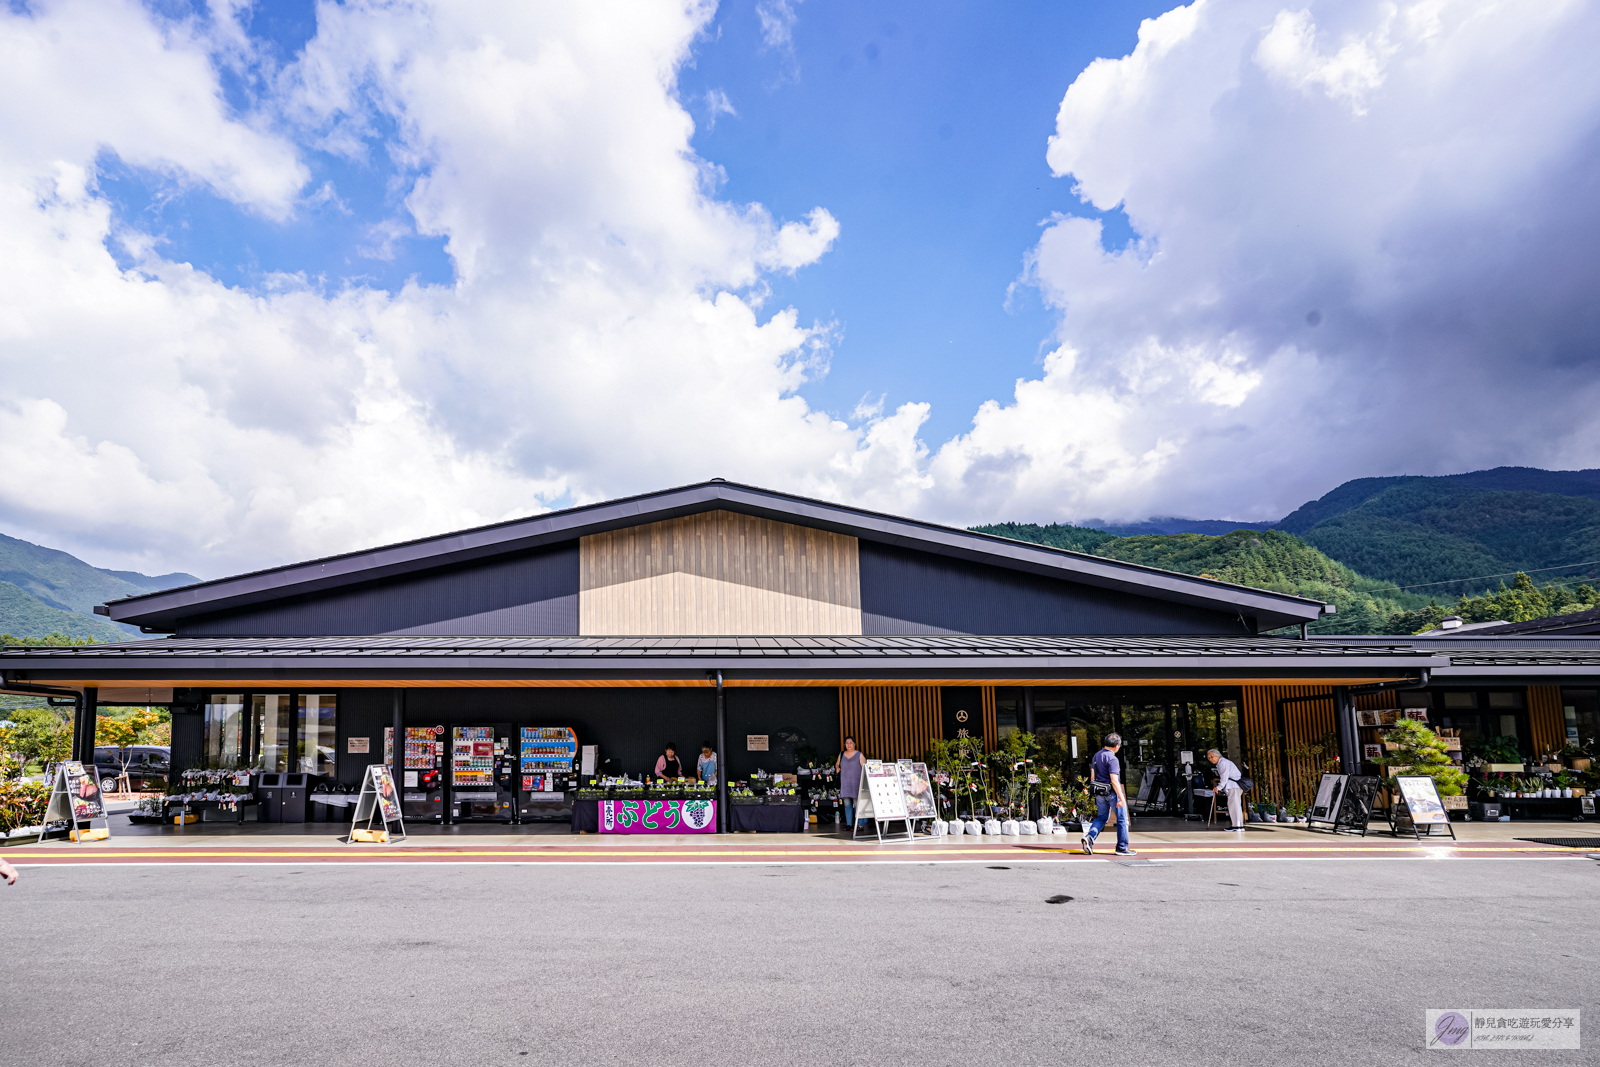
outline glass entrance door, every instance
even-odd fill
[[[1165,743],[1172,717],[1172,706],[1165,704],[1120,705],[1120,732],[1124,744],[1119,755],[1122,764],[1124,786],[1132,809],[1135,813],[1164,811],[1170,805],[1169,766],[1168,748]]]

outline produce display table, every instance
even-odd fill
[[[732,804],[729,809],[729,831],[778,832],[796,833],[804,831],[808,824],[808,807],[798,801],[789,803]]]
[[[694,797],[654,797],[646,796],[602,799],[579,798],[574,801],[571,826],[574,832],[598,832],[622,834],[651,834],[716,833],[716,801],[712,796]]]

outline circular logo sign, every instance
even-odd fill
[[[710,825],[712,817],[712,806],[710,801],[702,799],[698,799],[683,802],[681,809],[683,825],[690,830],[704,830]]]
[[[1470,1023],[1460,1012],[1450,1011],[1438,1016],[1435,1023],[1435,1043],[1453,1047],[1461,1045],[1470,1034]]]
[[[964,722],[968,721],[968,711],[964,710],[958,710],[956,714],[956,720],[959,722]]]

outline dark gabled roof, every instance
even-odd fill
[[[1600,634],[1600,608],[1520,622],[1507,622],[1495,623],[1475,629],[1473,633],[1479,635],[1506,636],[1550,634],[1562,634],[1575,636]]]
[[[1316,619],[1325,613],[1325,605],[1313,600],[885,514],[718,480],[529,517],[112,601],[104,612],[117,621],[170,631],[179,618],[483,560],[500,555],[551,546],[589,535],[715,510],[725,510],[846,534],[857,538],[1183,604],[1255,617],[1261,631]]]
[[[1256,637],[915,636],[667,637],[347,637],[240,639],[177,638],[83,646],[0,648],[0,670],[13,679],[22,671],[31,679],[72,676],[222,677],[454,679],[704,678],[720,669],[732,677],[811,678],[945,676],[1124,678],[1364,677],[1394,675],[1447,665],[1448,659],[1402,642],[1314,642]]]

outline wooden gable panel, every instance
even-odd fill
[[[861,635],[859,550],[854,537],[723,511],[714,511],[581,538],[580,547],[579,633],[585,635]]]

